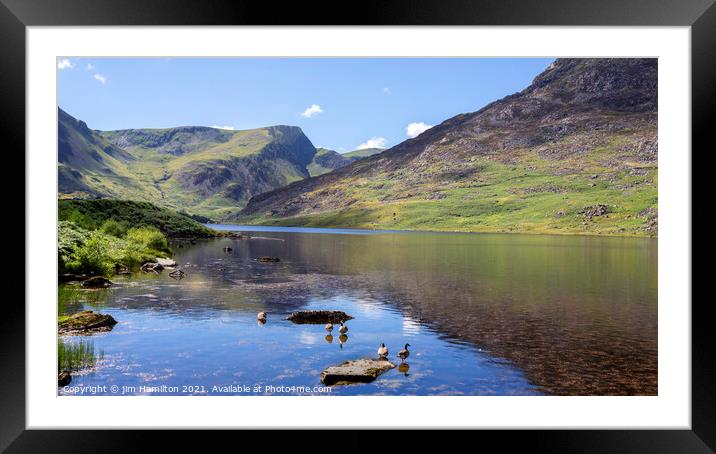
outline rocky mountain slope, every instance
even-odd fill
[[[128,169],[128,163],[134,159],[129,153],[111,144],[98,133],[88,128],[85,123],[76,119],[59,109],[58,116],[58,184],[60,193],[72,197],[134,197],[141,198],[158,196],[152,193],[152,188],[145,189],[142,184]]]
[[[324,174],[345,166],[364,158],[381,152],[385,149],[377,148],[371,148],[356,150],[347,153],[341,154],[333,150],[322,148],[318,148],[311,164],[309,164],[308,169],[310,176],[316,176]]]
[[[219,219],[246,203],[252,196],[310,176],[306,168],[313,158],[316,150],[300,128],[287,126],[274,126],[255,130],[233,131],[202,127],[182,127],[167,129],[138,129],[102,132],[102,136],[111,143],[125,150],[136,159],[127,164],[130,170],[149,185],[154,186],[160,194],[160,199],[154,201],[163,205],[178,208],[184,207],[191,212]]]
[[[244,206],[251,197],[308,177],[312,171],[323,173],[348,164],[375,151],[362,149],[356,156],[341,155],[329,150],[317,151],[299,127],[277,126],[241,131],[192,126],[161,129],[134,129],[111,131],[97,131],[59,109],[59,164],[58,169],[60,198],[108,198],[146,201],[218,220],[235,213]]]
[[[307,169],[315,154],[315,148],[298,127],[276,126],[244,131],[231,131],[205,127],[181,127],[165,129],[137,129],[113,131],[97,131],[89,129],[86,124],[59,109],[59,190],[61,198],[112,198],[154,202],[160,205],[218,219],[243,207],[252,196],[310,176]]]
[[[234,221],[268,224],[467,231],[514,231],[533,232],[656,235],[657,225],[657,59],[559,59],[534,79],[529,87],[471,113],[458,115],[393,148],[317,177],[307,179],[255,196]]]

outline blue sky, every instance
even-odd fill
[[[238,130],[281,124],[300,126],[314,145],[345,152],[370,145],[390,147],[459,113],[475,111],[492,101],[525,88],[554,59],[446,58],[172,58],[70,58],[58,58],[58,101],[61,108],[95,129],[158,128],[192,125],[230,127]]]

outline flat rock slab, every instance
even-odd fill
[[[332,311],[316,310],[314,311],[300,311],[294,312],[286,319],[298,324],[316,324],[337,323],[355,318],[342,311]]]
[[[85,334],[93,332],[110,331],[117,322],[111,315],[101,314],[88,310],[73,314],[67,318],[58,323],[58,330],[59,334]]]
[[[322,372],[320,376],[321,382],[328,386],[341,385],[347,385],[359,383],[369,383],[373,381],[380,375],[387,371],[396,367],[396,365],[386,359],[359,359],[345,362],[339,365],[329,367]]]
[[[173,260],[168,258],[156,258],[158,264],[165,268],[168,267],[176,267],[177,265],[176,261]]]

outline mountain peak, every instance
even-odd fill
[[[533,98],[546,98],[570,104],[603,108],[620,111],[631,111],[636,112],[655,111],[657,106],[657,88],[658,60],[654,58],[636,59],[632,58],[586,59],[577,59],[570,58],[556,60],[544,71],[533,80],[532,84],[519,94]]]

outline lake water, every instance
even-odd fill
[[[59,341],[63,352],[75,352],[72,386],[95,385],[107,387],[98,394],[119,395],[125,385],[128,394],[423,395],[652,395],[657,394],[657,239],[503,234],[458,234],[364,231],[348,229],[324,229],[212,226],[219,229],[251,232],[252,239],[211,239],[175,246],[175,259],[188,276],[177,282],[165,272],[112,278],[116,285],[109,290],[87,291],[64,286],[59,289],[62,314],[89,308],[110,314],[119,322],[112,331],[88,336],[63,336]],[[406,366],[389,371],[370,384],[331,387],[330,393],[320,388],[319,373],[325,368],[353,358],[374,357],[381,341],[389,347],[391,359],[408,342],[412,347]],[[330,338],[322,325],[297,325],[285,319],[292,311],[315,309],[342,310],[353,316],[346,339],[340,339],[336,329]],[[280,257],[279,263],[259,263],[253,259],[264,255]],[[268,322],[261,326],[256,319],[258,311],[268,311]],[[58,394],[71,394],[73,390],[58,388]]]

